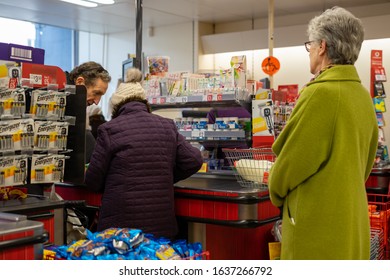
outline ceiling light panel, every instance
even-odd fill
[[[93,2],[100,4],[113,4],[116,2],[113,0],[87,0]]]
[[[61,1],[69,3],[78,5],[86,7],[97,7],[98,5],[97,3],[89,2],[90,1],[76,0],[59,0]]]

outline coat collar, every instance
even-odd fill
[[[307,84],[308,86],[312,84],[319,83],[327,81],[354,81],[360,83],[361,83],[361,81],[359,77],[356,69],[355,66],[351,65],[334,65],[334,66],[324,71],[317,77],[312,81],[311,81]]]
[[[119,110],[118,115],[128,114],[131,113],[139,111],[143,111],[148,112],[148,110],[146,104],[136,101],[130,101],[122,106]]]

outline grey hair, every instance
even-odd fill
[[[354,64],[358,58],[364,37],[364,29],[361,20],[357,18],[351,13],[343,8],[335,6],[334,8],[328,9],[320,15],[313,18],[309,23],[307,33],[311,41],[319,41],[323,40],[326,42],[328,59],[329,58],[333,64]]]
[[[93,86],[99,78],[103,81],[107,83],[111,82],[111,77],[106,69],[103,68],[103,66],[96,62],[92,61],[88,61],[76,67],[69,73],[70,79],[72,83],[75,83],[77,78],[79,77],[83,77],[85,82],[86,87],[87,86]]]
[[[142,80],[142,73],[139,69],[135,68],[130,68],[126,71],[126,75],[125,82],[128,83],[132,83],[141,82]]]

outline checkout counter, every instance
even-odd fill
[[[379,167],[375,167],[373,168],[367,181],[366,182],[366,187],[367,193],[386,195],[386,194],[390,194],[389,184],[390,176],[390,165],[384,165],[386,166]]]
[[[43,245],[48,243],[59,245],[64,245],[64,209],[65,201],[51,201],[47,198],[42,196],[30,196],[24,199],[0,201],[0,260],[42,260]]]
[[[201,242],[204,248],[210,252],[210,258],[219,260],[228,259],[269,259],[268,242],[274,241],[271,230],[275,221],[279,219],[280,215],[279,209],[271,204],[267,189],[244,188],[239,184],[233,174],[229,172],[216,172],[205,174],[199,173],[185,180],[178,182],[175,186],[175,208],[178,219],[188,223],[188,242]]]
[[[192,176],[175,184],[175,208],[180,230],[186,232],[186,238],[188,242],[201,242],[205,251],[209,251],[211,259],[217,260],[230,259],[269,259],[268,242],[274,241],[271,230],[275,221],[279,219],[280,213],[279,209],[271,204],[267,189],[242,188],[231,172],[215,172],[213,173],[199,173]],[[92,193],[88,191],[81,185],[62,184],[56,184],[56,192],[66,200],[84,200],[89,207],[100,207],[101,194]]]
[[[26,216],[27,219],[31,221],[38,221],[43,223],[45,229],[48,233],[48,243],[59,245],[64,245],[64,208],[67,201],[52,201],[48,198],[44,196],[31,196],[31,195],[26,198],[17,200],[0,201],[0,212],[17,214]]]

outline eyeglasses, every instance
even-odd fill
[[[315,41],[313,39],[312,41],[308,41],[304,43],[305,49],[306,47],[307,52],[309,52],[311,47],[311,43]]]

